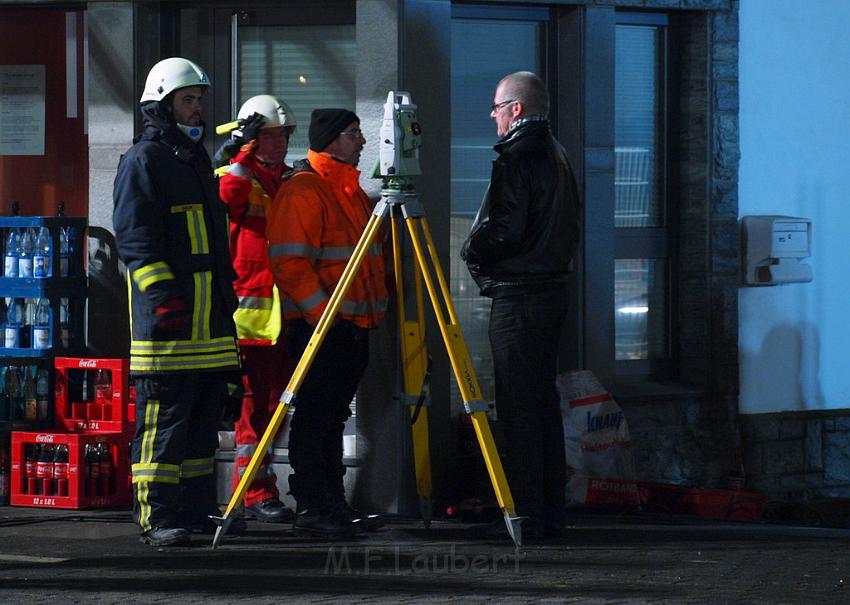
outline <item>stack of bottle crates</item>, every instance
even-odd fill
[[[52,376],[54,355],[80,355],[84,349],[84,324],[87,284],[83,259],[86,218],[64,217],[64,204],[59,204],[59,216],[19,216],[19,204],[12,202],[12,216],[0,218],[0,240],[2,244],[3,270],[0,276],[0,323],[3,347],[0,353],[0,505],[8,504],[12,490],[11,471],[11,435],[17,431],[49,430],[54,426]]]
[[[127,506],[130,502],[129,450],[135,419],[135,398],[129,383],[129,364],[127,359],[77,358],[56,357],[54,361],[55,425],[58,432],[14,431],[11,440],[11,505],[80,509]]]

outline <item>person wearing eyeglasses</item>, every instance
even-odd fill
[[[542,79],[530,72],[515,72],[501,79],[496,88],[490,114],[500,139],[494,147],[499,157],[493,162],[490,184],[461,253],[483,296],[492,298],[489,334],[494,363],[496,408],[505,436],[505,468],[518,514],[525,517],[522,527],[524,539],[545,538],[561,525],[565,507],[565,479],[564,439],[556,381],[559,338],[567,307],[567,283],[579,237],[579,200],[576,183],[564,149],[552,135],[548,120],[549,94]],[[485,536],[507,531],[501,518],[498,523],[476,529]]]
[[[283,303],[285,323],[284,343],[292,361],[299,360],[371,216],[372,204],[360,186],[358,164],[365,141],[357,115],[346,109],[315,109],[312,114],[308,133],[309,147],[306,160],[294,162],[294,168],[280,188],[268,216],[267,232],[270,266]],[[382,523],[378,515],[365,515],[348,504],[344,493],[343,432],[352,400],[369,360],[369,334],[383,318],[387,305],[383,254],[378,244],[372,246],[352,281],[336,319],[327,334],[299,390],[289,433],[290,489],[297,505],[293,527],[296,533],[332,537],[377,529]]]

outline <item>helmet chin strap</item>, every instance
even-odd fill
[[[190,126],[178,123],[177,122],[177,127],[189,138],[194,142],[198,142],[202,138],[204,131],[204,125],[196,126]]]

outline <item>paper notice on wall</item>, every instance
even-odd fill
[[[44,155],[45,145],[45,65],[0,65],[0,155]]]

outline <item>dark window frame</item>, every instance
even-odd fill
[[[615,360],[615,349],[611,352],[617,382],[625,382],[661,380],[674,378],[676,365],[677,285],[676,229],[678,224],[676,208],[672,201],[675,150],[672,145],[671,136],[674,118],[672,100],[676,90],[675,83],[671,81],[671,64],[673,55],[670,17],[667,13],[623,11],[617,10],[615,28],[620,25],[636,25],[655,26],[661,28],[660,70],[659,75],[661,105],[660,146],[663,159],[658,166],[662,173],[658,179],[661,207],[661,226],[640,228],[632,227],[613,227],[615,248],[614,259],[658,259],[666,261],[664,274],[666,285],[665,299],[666,309],[664,344],[666,353],[664,357],[636,360]]]

